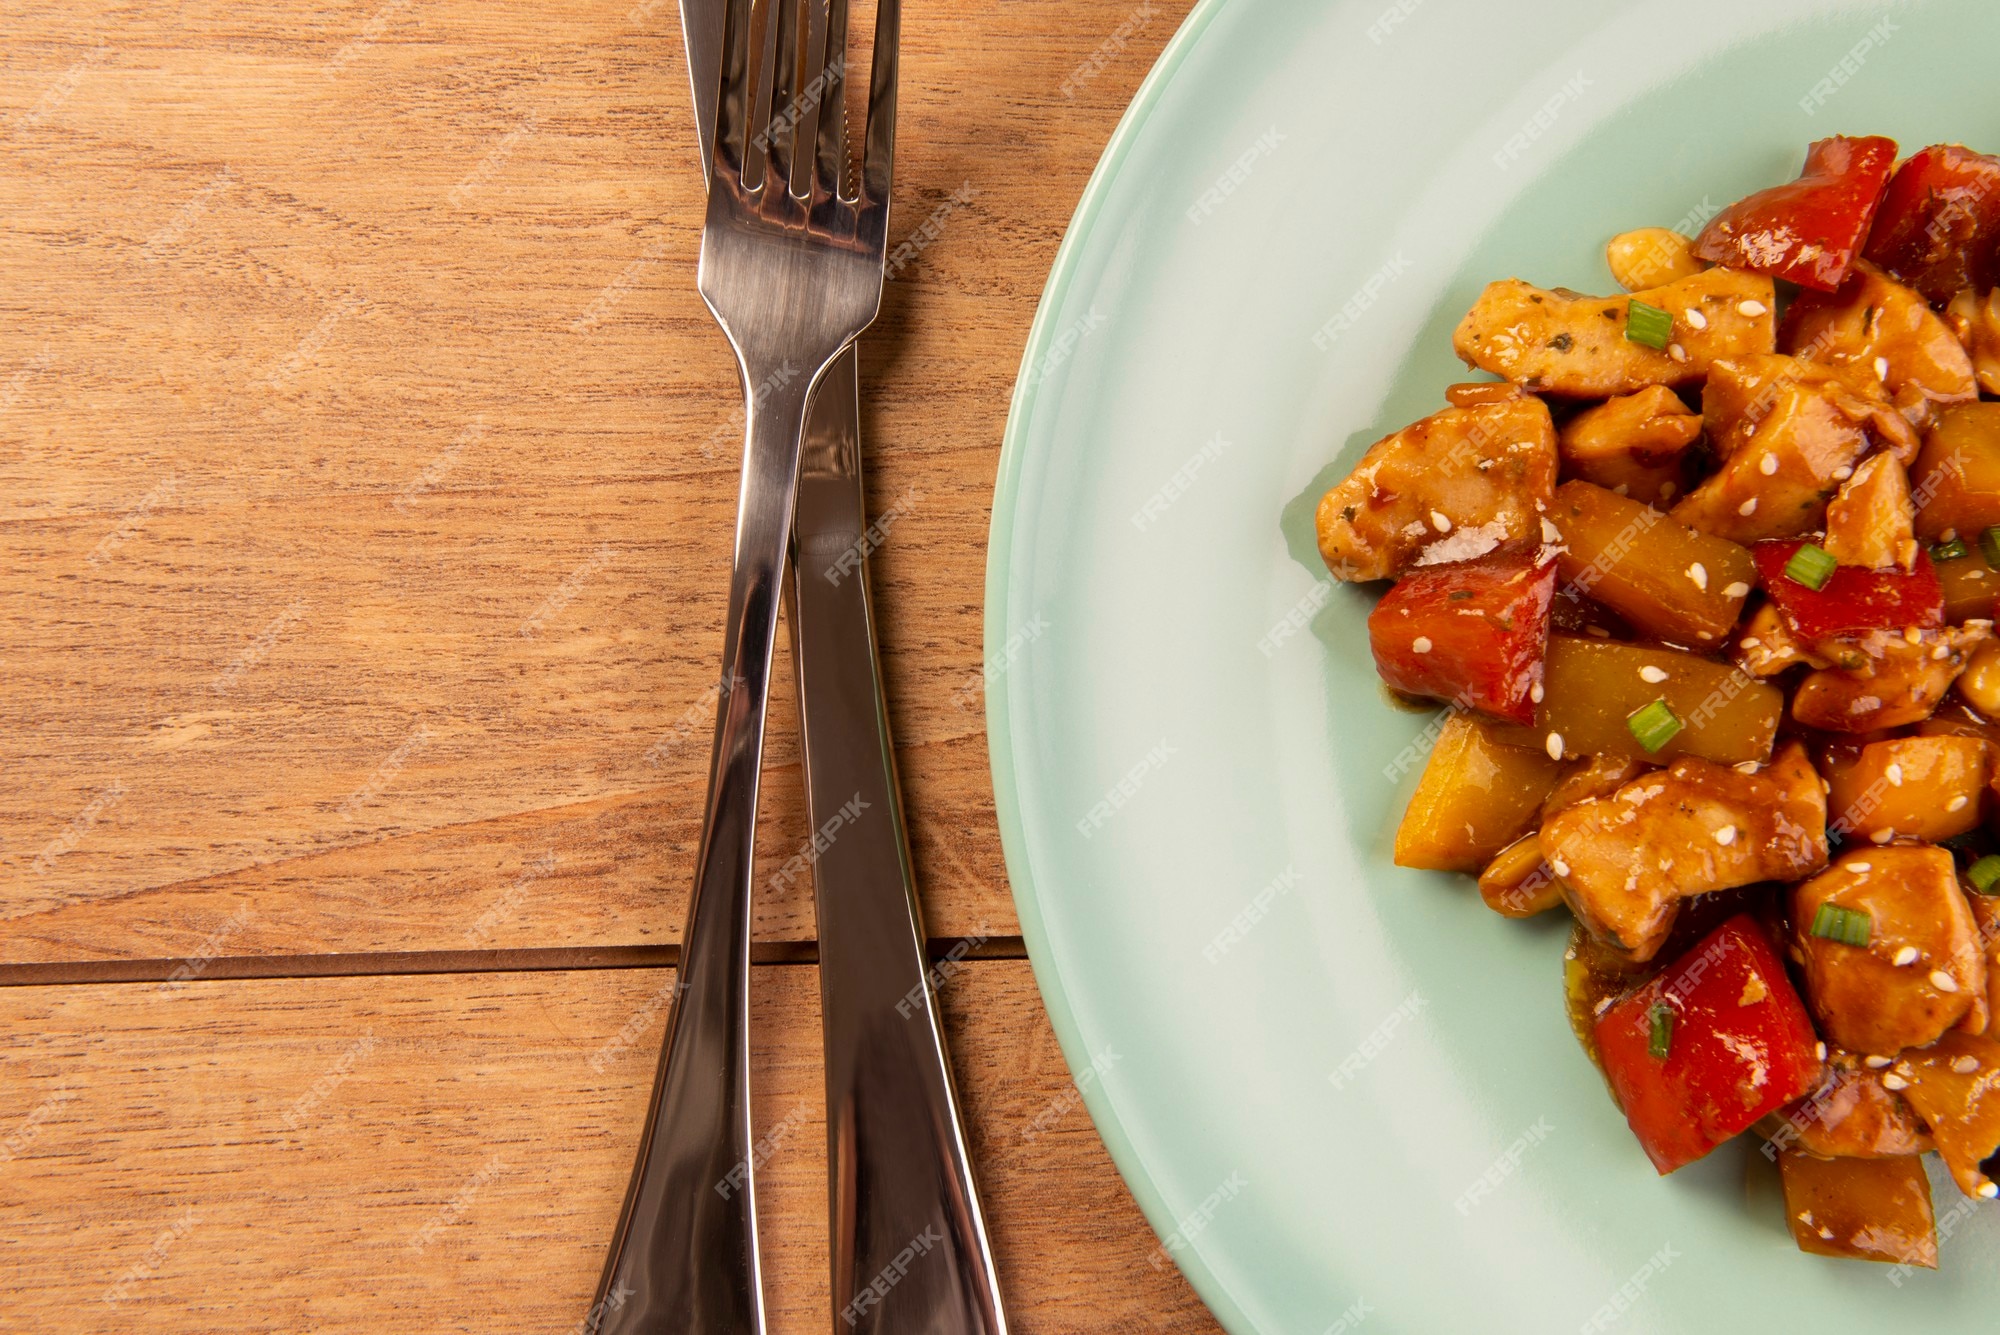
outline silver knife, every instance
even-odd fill
[[[821,848],[814,865],[826,1073],[832,1255],[831,1288],[835,1335],[1004,1335],[1006,1328],[992,1256],[934,1003],[888,721],[866,573],[868,534],[861,460],[856,352],[850,348],[824,375],[808,418],[795,506],[788,614],[799,693],[809,817]],[[703,164],[708,164],[720,79],[724,0],[680,0]]]

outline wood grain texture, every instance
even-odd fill
[[[568,1332],[587,1309],[627,1177],[664,1021],[658,1002],[668,971],[618,970],[414,979],[327,979],[6,989],[0,1005],[0,1327],[26,1331],[319,1332]],[[1116,1177],[1076,1097],[1022,962],[980,962],[953,977],[941,994],[1015,1330],[1029,1335],[1131,1329],[1187,1335],[1218,1330],[1175,1270],[1150,1264],[1157,1243]],[[826,1331],[824,1151],[815,968],[774,964],[755,971],[761,1212],[774,1333]]]
[[[735,493],[737,390],[732,362],[692,288],[701,200],[672,0],[349,0],[345,3],[17,0],[0,20],[0,765],[0,962],[459,948],[640,945],[678,940],[701,810]],[[894,236],[912,239],[863,355],[873,509],[902,508],[875,561],[885,664],[930,930],[950,936],[1016,932],[994,821],[980,701],[982,575],[990,490],[1008,398],[1035,303],[1064,225],[1119,112],[1187,5],[1184,0],[949,0],[906,19]],[[806,837],[791,700],[775,702],[759,854],[773,868]],[[810,893],[803,884],[760,900],[761,940],[810,939]]]

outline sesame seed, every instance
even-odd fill
[[[1707,587],[1707,573],[1703,564],[1695,561],[1686,571],[1687,577],[1695,584],[1698,589],[1705,591]]]
[[[1542,541],[1547,544],[1556,544],[1562,541],[1561,531],[1544,515],[1540,520]]]
[[[1449,533],[1452,528],[1452,521],[1442,513],[1434,510],[1429,517],[1433,526],[1439,533]]]
[[[1540,703],[1544,699],[1545,689],[1542,682],[1536,681],[1530,687],[1530,698],[1533,703]]]
[[[1722,846],[1728,846],[1734,843],[1738,833],[1736,827],[1732,825],[1726,825],[1714,831],[1713,836],[1716,843]]]
[[[1727,585],[1723,591],[1724,596],[1732,599],[1746,597],[1751,588],[1746,582],[1736,581]]]
[[[1864,1059],[1866,1065],[1872,1069],[1881,1069],[1890,1065],[1893,1059],[1887,1056],[1877,1055],[1868,1055]]]
[[[1688,354],[1679,342],[1670,343],[1667,350],[1670,357],[1678,363],[1685,363],[1688,359]]]
[[[1893,1091],[1899,1091],[1908,1088],[1908,1081],[1893,1073],[1885,1073],[1881,1081],[1884,1087]]]
[[[1916,960],[1919,953],[1914,946],[1905,945],[1898,950],[1892,959],[1895,966],[1902,967],[1908,965]]]
[[[1902,786],[1904,775],[1899,763],[1890,763],[1885,770],[1885,775],[1892,786]]]
[[[1677,490],[1677,485],[1671,481],[1667,481],[1660,484],[1658,491],[1659,496],[1663,500],[1671,498]]]
[[[1685,309],[1683,313],[1685,321],[1694,329],[1700,330],[1708,328],[1708,321],[1705,315],[1696,308],[1691,307]]]
[[[1872,864],[1865,861],[1855,861],[1845,864],[1845,869],[1852,873],[1859,874],[1864,874],[1872,870]]]
[[[1942,661],[1950,656],[1950,652],[1949,645],[1941,644],[1931,650],[1930,658],[1934,661]]]
[[[1921,643],[1922,635],[1918,627],[1905,627],[1903,633],[1906,643],[1916,645]]]
[[[1756,511],[1758,504],[1758,498],[1752,497],[1741,504],[1738,509],[1739,515],[1747,517],[1751,515]]]
[[[1870,835],[1871,841],[1879,845],[1886,844],[1895,837],[1896,830],[1892,827],[1874,832]]]
[[[1827,1048],[1825,1042],[1821,1041],[1816,1044],[1815,1052],[1818,1059],[1824,1061],[1827,1055]]]
[[[1942,531],[1939,536],[1942,541],[1947,542],[1956,540],[1958,535],[1955,526]]]
[[[1551,860],[1551,869],[1559,876],[1568,877],[1570,869],[1567,863],[1561,859],[1557,858]]]
[[[1611,638],[1610,631],[1604,627],[1596,625],[1591,625],[1586,627],[1586,633],[1596,638],[1603,639],[1607,639]]]
[[[1411,647],[1414,653],[1421,655],[1430,653],[1434,645],[1429,637],[1419,636],[1413,640]]]
[[[1559,732],[1551,732],[1546,736],[1546,751],[1552,759],[1560,760],[1564,753],[1564,742],[1562,736]]]
[[[1762,642],[1760,638],[1755,636],[1745,636],[1740,642],[1742,646],[1747,649],[1756,649],[1762,647]]]
[[[1746,299],[1738,304],[1737,308],[1740,314],[1750,318],[1754,318],[1764,315],[1769,308],[1763,303],[1753,299]]]
[[[1996,1183],[1990,1179],[1986,1179],[1978,1189],[1978,1194],[1984,1199],[1993,1199],[2000,1196],[2000,1183]]]
[[[1978,1069],[1979,1063],[1977,1058],[1968,1054],[1954,1059],[1950,1066],[1953,1072],[1959,1074],[1970,1074]]]
[[[1778,470],[1778,459],[1774,453],[1765,453],[1759,461],[1759,472],[1766,476],[1774,475]]]
[[[1745,774],[1756,774],[1760,767],[1757,761],[1752,760],[1736,763],[1732,768],[1737,772]]]
[[[1646,682],[1656,684],[1668,680],[1668,672],[1654,665],[1644,665],[1639,670],[1639,676]]]
[[[1954,813],[1964,809],[1969,803],[1969,797],[1964,794],[1957,794],[1947,804],[1946,809],[1948,813]]]
[[[1886,381],[1891,366],[1886,356],[1878,356],[1873,363],[1875,371],[1879,379]]]
[[[1853,470],[1851,466],[1846,465],[1842,465],[1832,469],[1831,476],[1836,480],[1845,480],[1852,476]]]
[[[1929,981],[1937,990],[1947,993],[1955,993],[1958,989],[1958,983],[1950,974],[1942,970],[1934,970],[1929,976]]]

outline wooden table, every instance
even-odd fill
[[[628,1172],[659,1043],[699,823],[733,514],[737,387],[730,357],[692,289],[700,195],[673,0],[14,1],[0,32],[0,900],[0,1330],[569,1331],[585,1310]],[[994,821],[979,691],[983,550],[1004,413],[1036,298],[1086,174],[1186,0],[950,0],[908,15],[895,235],[924,243],[896,275],[863,355],[873,510],[898,514],[875,560],[884,656],[933,948],[977,937],[974,961],[941,992],[1016,1330],[1216,1329],[1155,1245],[1076,1100],[1023,958]],[[824,1167],[812,905],[805,879],[758,904],[758,1111],[774,1329],[826,1330]],[[759,860],[774,869],[806,838],[792,702],[775,705]]]

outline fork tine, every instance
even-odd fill
[[[848,0],[827,0],[824,17],[822,45],[826,81],[815,121],[816,139],[815,196],[838,197],[847,185],[849,156],[845,134],[845,99],[848,23]]]
[[[719,89],[712,143],[710,178],[714,184],[743,181],[746,171],[751,0],[724,0],[725,14]]]
[[[769,160],[766,184],[788,189],[794,155],[793,125],[798,109],[796,99],[801,86],[798,23],[799,0],[770,0],[765,13],[766,72],[759,101],[760,113],[755,123]],[[767,207],[774,201],[767,197]]]
[[[896,122],[900,17],[900,0],[879,0],[871,61],[871,87],[860,195],[863,207],[886,209],[890,199]]]
[[[792,144],[792,189],[802,198],[810,198],[817,169],[818,129],[835,72],[828,67],[826,0],[800,0],[802,5],[797,126]]]

